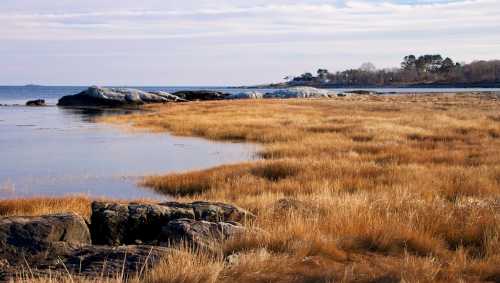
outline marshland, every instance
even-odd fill
[[[176,247],[157,265],[148,270],[138,281],[154,282],[497,282],[500,277],[500,201],[500,97],[494,93],[440,93],[438,94],[360,95],[327,99],[313,99],[209,101],[145,106],[146,112],[99,117],[100,123],[156,132],[167,132],[177,136],[195,136],[217,141],[246,142],[261,144],[258,160],[194,171],[144,177],[140,182],[144,186],[182,202],[205,200],[236,204],[257,216],[244,225],[256,233],[247,233],[225,240],[214,254],[186,247]],[[17,199],[0,201],[0,215],[35,215],[72,211],[88,217],[91,198],[75,196],[64,198]]]

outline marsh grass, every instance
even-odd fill
[[[73,197],[55,198],[40,197],[30,198],[19,198],[3,200],[0,200],[0,216],[31,216],[67,212],[74,212],[86,217],[90,217],[90,198],[83,196],[71,196]]]
[[[380,96],[357,96],[326,100],[286,100],[202,102],[149,106],[149,113],[107,117],[103,121],[155,131],[168,131],[177,135],[199,136],[216,140],[256,142],[262,144],[259,161],[217,167],[199,171],[147,177],[143,183],[157,191],[177,196],[181,200],[213,200],[234,203],[252,211],[258,216],[249,226],[262,231],[226,241],[221,251],[225,257],[221,259],[208,258],[188,251],[182,256],[170,258],[170,264],[190,267],[189,277],[176,277],[176,271],[185,274],[185,269],[162,265],[156,267],[145,281],[158,282],[216,281],[221,282],[441,282],[498,281],[500,277],[500,144],[499,101],[497,96],[472,94],[441,94],[435,95]]]
[[[218,167],[200,171],[145,178],[144,184],[158,191],[187,199],[208,199],[235,203],[259,215],[253,225],[266,232],[230,240],[224,244],[224,255],[231,257],[237,255],[241,260],[222,269],[218,281],[259,282],[416,282],[433,282],[497,280],[500,269],[497,264],[500,257],[500,146],[499,101],[496,96],[469,94],[443,94],[376,97],[363,96],[329,100],[226,101],[157,106],[151,106],[152,114],[109,117],[106,122],[129,124],[136,127],[182,135],[195,135],[217,140],[257,142],[263,145],[259,161]]]

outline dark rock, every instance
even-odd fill
[[[208,221],[215,222],[226,221],[224,222],[231,221],[244,223],[248,220],[255,218],[253,214],[245,210],[233,205],[216,202],[210,202],[198,201],[190,204],[194,211],[195,215],[195,219]]]
[[[200,90],[195,90],[197,91],[179,91],[172,94],[181,98],[189,101],[204,100],[220,100],[224,99],[230,95],[230,94],[225,93],[216,91]]]
[[[171,221],[183,218],[216,222],[232,221],[239,222],[243,222],[254,217],[251,213],[232,205],[222,203],[202,202],[185,203],[171,202],[156,204],[123,204],[99,202],[92,202],[91,228],[92,240],[94,244],[116,245],[142,243],[154,245],[158,243],[159,237],[162,227]]]
[[[69,272],[74,279],[79,277],[88,279],[97,278],[115,278],[123,276],[122,279],[126,279],[132,277],[144,274],[147,270],[156,264],[170,249],[165,247],[143,246],[117,246],[77,245],[73,245],[65,243],[59,243],[52,246],[54,248],[46,259],[31,264],[27,266],[22,262],[15,267],[11,266],[2,269],[0,266],[0,281],[8,281],[9,279],[20,278],[22,270],[30,270],[30,277],[37,278],[55,278],[62,277],[67,278]],[[3,270],[3,277],[1,274]]]
[[[45,100],[41,99],[36,99],[38,100],[31,100],[26,102],[26,106],[46,106]]]
[[[160,103],[184,101],[181,98],[165,92],[147,92],[135,89],[123,88],[104,88],[93,86],[86,90],[74,95],[65,96],[58,100],[58,106],[92,106],[115,107],[140,105],[148,103]]]
[[[0,281],[21,278],[29,271],[30,278],[49,276],[54,279],[71,273],[72,278],[95,278],[114,277],[123,275],[125,279],[130,276],[138,275],[156,263],[169,249],[163,246],[185,242],[194,247],[214,252],[220,251],[221,242],[248,230],[239,223],[255,217],[251,213],[232,205],[215,202],[197,202],[189,203],[169,202],[157,204],[141,204],[135,203],[125,204],[101,202],[92,202],[91,224],[88,226],[83,218],[75,214],[58,214],[36,217],[8,217],[0,218]]]
[[[127,227],[129,214],[128,206],[114,203],[110,204],[98,202],[92,202],[91,229],[92,243],[100,245],[117,245],[124,244],[128,226]]]
[[[167,245],[184,242],[197,248],[212,250],[216,247],[223,241],[231,237],[244,233],[247,230],[242,226],[235,222],[213,222],[189,219],[180,219],[171,221],[163,227],[159,239],[159,245]]]
[[[133,244],[139,241],[145,243],[154,244],[160,232],[162,226],[174,219],[183,218],[194,218],[194,212],[191,207],[175,206],[168,206],[153,204],[123,204],[94,202],[92,205],[91,227],[93,243],[98,244],[115,245],[126,244]]]
[[[139,245],[119,246],[120,247],[91,245],[68,249],[67,253],[57,255],[71,273],[79,274],[85,276],[93,277],[102,275],[106,277],[115,277],[123,272],[125,277],[137,275],[142,271],[146,271],[150,267],[156,263],[170,249],[163,247],[159,247]],[[59,263],[59,269],[61,269],[62,265]]]
[[[25,260],[32,262],[45,259],[54,243],[61,242],[76,244],[90,244],[90,234],[87,226],[82,216],[72,213],[34,217],[4,217],[0,219],[0,258],[4,259],[8,264],[13,265]]]

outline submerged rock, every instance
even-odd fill
[[[46,104],[45,100],[41,99],[36,99],[38,100],[31,100],[26,102],[26,106],[46,106]]]
[[[172,94],[181,98],[189,101],[206,100],[222,100],[226,98],[229,94],[217,91],[201,90],[196,90],[192,91],[179,91]]]
[[[64,214],[58,214],[36,217],[5,217],[0,219],[0,258],[4,259],[10,266],[26,260],[31,262],[45,259],[48,255],[48,251],[57,243],[81,244],[91,244],[91,238],[87,225],[82,217],[73,213],[68,213]]]
[[[328,98],[336,96],[336,93],[327,90],[310,87],[292,87],[290,88],[277,90],[271,93],[266,93],[263,98]]]
[[[141,90],[126,88],[104,88],[93,86],[86,90],[74,95],[65,96],[58,100],[58,106],[102,106],[111,107],[133,105],[139,105],[149,103],[158,103],[182,101],[181,98],[165,92],[146,92]]]

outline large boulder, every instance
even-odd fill
[[[45,100],[41,99],[38,99],[34,100],[30,100],[26,102],[26,106],[46,106],[46,104]]]
[[[53,245],[60,242],[72,244],[91,244],[90,232],[84,219],[79,215],[72,213],[65,214],[58,214],[36,217],[6,217],[0,218],[0,258],[4,259],[10,265],[18,263],[26,259],[29,262],[45,259]]]
[[[235,222],[212,222],[200,220],[186,219],[179,219],[168,222],[167,225],[163,226],[159,239],[159,245],[169,245],[173,243],[185,243],[196,248],[201,249],[214,250],[223,241],[231,237],[239,235],[245,232],[247,230],[242,226]]]
[[[169,202],[157,204],[124,204],[100,202],[93,202],[92,207],[91,226],[92,240],[94,244],[114,245],[131,244],[146,244],[157,245],[160,240],[160,234],[163,226],[174,220],[181,219],[192,219],[198,221],[225,222],[233,221],[236,222],[243,222],[254,217],[251,213],[232,205],[222,203],[210,202],[199,202],[187,203]]]
[[[243,92],[232,94],[226,97],[228,99],[262,99],[264,96],[264,94],[260,92],[254,91],[246,91],[248,92]]]
[[[155,103],[174,102],[181,101],[182,99],[166,92],[146,92],[138,89],[122,88],[104,88],[93,86],[86,90],[74,95],[63,96],[58,102],[58,106],[99,106],[112,107],[134,105],[139,105],[149,103]]]
[[[292,88],[280,89],[270,93],[266,93],[263,98],[328,98],[336,96],[336,93],[324,89],[320,89],[312,87],[290,87]]]
[[[203,90],[195,90],[191,91],[179,91],[172,94],[181,98],[189,101],[208,100],[219,100],[226,99],[226,97],[230,95],[229,94],[217,91]]]

